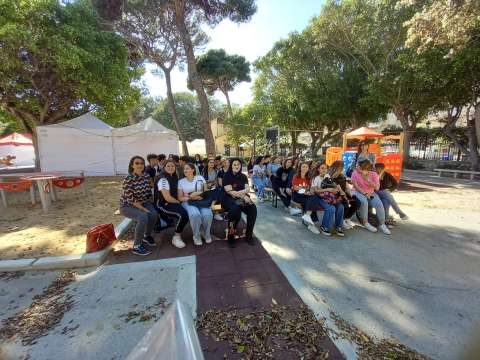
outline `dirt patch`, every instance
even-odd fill
[[[88,196],[84,196],[82,190],[78,188],[58,191],[58,200],[52,204],[49,214],[44,214],[38,199],[36,205],[32,206],[28,200],[28,196],[12,205],[8,209],[0,211],[0,259],[12,259],[67,255],[72,254],[85,253],[85,233],[93,226],[103,223],[112,223],[116,226],[124,217],[113,214],[118,208],[121,187],[122,177],[92,177],[87,179]],[[7,194],[14,200],[13,196],[18,194]]]
[[[24,346],[34,344],[38,338],[47,335],[48,332],[60,323],[64,315],[73,305],[72,295],[64,295],[65,287],[75,280],[75,272],[71,271],[63,271],[55,281],[44,290],[42,294],[34,297],[34,301],[29,307],[2,321],[2,326],[0,329],[0,340],[5,341],[19,338]]]

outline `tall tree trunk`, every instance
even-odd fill
[[[208,99],[206,94],[200,77],[197,70],[196,61],[191,38],[185,23],[185,0],[175,0],[175,19],[177,28],[180,33],[187,60],[187,64],[188,72],[192,85],[196,92],[200,105],[200,120],[205,140],[207,154],[216,154],[214,137],[211,128],[209,116],[209,108]]]
[[[297,143],[298,135],[296,131],[291,131],[292,147],[292,156],[294,157],[296,156],[297,148]]]
[[[404,107],[400,106],[396,106],[392,109],[395,115],[401,124],[404,137],[403,146],[403,162],[408,163],[410,156],[410,141],[411,137],[410,130],[411,127],[409,123],[409,116],[407,111]]]
[[[164,72],[167,88],[167,95],[169,106],[170,112],[178,134],[180,138],[182,145],[182,149],[183,155],[189,156],[189,154],[186,140],[180,123],[178,117],[175,103],[172,91],[171,82],[171,77],[170,70],[165,68],[161,68]]]
[[[480,102],[477,100],[475,103],[474,109],[475,127],[477,139],[477,143],[480,144]]]
[[[480,158],[478,150],[478,146],[479,146],[476,129],[476,120],[477,122],[476,116],[478,113],[476,108],[473,116],[469,117],[469,113],[467,113],[467,131],[469,143],[469,157],[472,171],[480,171]],[[479,103],[476,107],[480,106]]]
[[[310,150],[313,158],[314,156],[315,158],[317,151],[318,153],[318,141],[320,137],[317,132],[310,132],[311,139]]]
[[[136,121],[132,113],[129,113],[128,118],[128,125],[132,125],[136,124]]]
[[[227,107],[229,114],[229,115],[232,119],[233,115],[233,112],[230,101],[228,93],[228,91],[223,91],[222,89],[222,91],[224,94],[226,98],[227,103]]]
[[[40,160],[39,150],[38,143],[38,139],[36,131],[36,129],[35,128],[31,134],[32,136],[32,141],[34,149],[35,159],[35,170],[37,171],[41,171]]]

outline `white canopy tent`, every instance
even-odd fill
[[[117,174],[126,174],[128,170],[128,164],[131,157],[135,155],[139,155],[145,158],[147,154],[151,153],[158,154],[162,153],[167,154],[178,154],[178,136],[176,132],[165,127],[150,117],[136,124],[121,128],[116,128],[112,130],[112,136],[114,152],[114,161]]]
[[[115,175],[114,167],[112,143],[111,137],[112,127],[102,121],[91,114],[87,113],[76,118],[57,124],[37,127],[38,142],[41,168],[42,171],[76,171],[80,170],[85,171],[86,175],[92,176]]]
[[[132,156],[139,155],[145,158],[147,154],[152,153],[178,154],[178,137],[175,131],[166,128],[153,119],[149,118],[137,124],[121,128],[113,128],[89,113],[62,123],[45,126],[37,127],[40,161],[42,171],[84,171],[89,176],[105,176],[126,174],[128,170],[128,162]]]
[[[0,138],[0,158],[4,158],[8,156],[15,156],[15,159],[12,160],[13,166],[2,166],[1,169],[27,169],[35,167],[35,154],[33,145],[31,135],[27,134],[20,134],[15,132],[11,134]]]

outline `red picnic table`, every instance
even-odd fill
[[[44,213],[48,213],[51,202],[57,200],[55,187],[67,189],[73,188],[81,185],[85,195],[86,193],[86,189],[84,185],[85,177],[83,171],[78,171],[76,172],[44,172],[22,173],[0,175],[0,191],[3,205],[7,207],[8,205],[5,192],[18,192],[30,189],[30,195],[32,204],[35,204],[35,199],[33,183],[36,182]],[[4,182],[3,177],[8,180]]]

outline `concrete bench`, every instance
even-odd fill
[[[453,173],[453,177],[455,178],[459,178],[459,174],[465,175],[469,175],[470,179],[470,180],[474,180],[475,176],[475,175],[480,176],[480,172],[471,171],[461,170],[440,169],[439,169],[434,169],[435,172],[438,172],[438,177],[442,177],[442,173]]]

